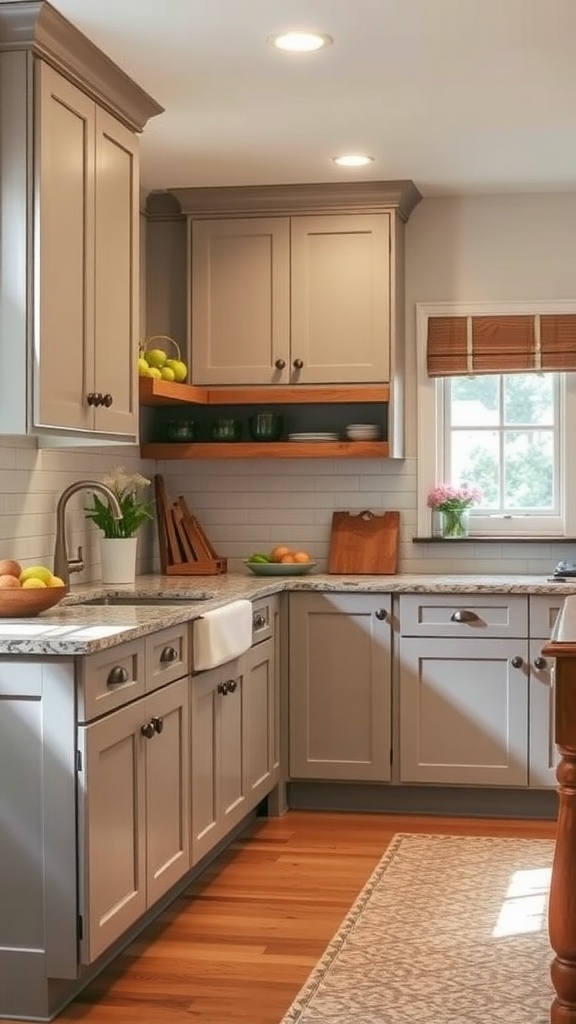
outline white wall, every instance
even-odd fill
[[[576,298],[576,193],[550,195],[479,197],[471,199],[426,199],[415,209],[407,226],[406,253],[408,459],[398,462],[374,460],[321,460],[174,462],[140,466],[147,477],[158,471],[164,475],[169,498],[183,494],[219,553],[228,556],[234,570],[251,551],[283,542],[307,548],[323,562],[327,554],[332,511],[339,509],[401,509],[401,570],[406,572],[511,573],[548,574],[560,558],[576,558],[576,545],[515,543],[501,544],[412,544],[416,523],[416,453],[415,306],[416,302]],[[50,560],[53,546],[57,494],[73,479],[102,475],[120,462],[134,469],[139,462],[132,449],[103,451],[36,451],[28,443],[0,437],[0,557],[11,556],[28,561]],[[83,520],[81,495],[71,519],[70,545],[86,542],[90,571],[80,579],[98,578],[97,529]],[[147,537],[141,546],[148,553]]]

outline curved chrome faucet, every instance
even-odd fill
[[[80,490],[90,490],[99,492],[108,499],[114,520],[122,520],[122,511],[116,496],[110,488],[99,481],[83,480],[71,484],[62,492],[57,502],[56,515],[56,537],[55,541],[53,573],[62,579],[66,586],[70,581],[70,573],[83,571],[85,565],[82,554],[82,548],[79,546],[77,557],[69,560],[67,553],[65,533],[65,511],[69,498]]]

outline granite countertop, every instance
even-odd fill
[[[215,576],[167,577],[159,575],[139,576],[134,586],[105,587],[98,583],[73,586],[69,595],[57,606],[33,618],[9,619],[0,617],[0,655],[86,655],[200,616],[204,612],[241,598],[252,600],[286,591],[370,593],[489,594],[559,595],[564,596],[576,594],[576,580],[560,582],[541,576],[412,575],[370,576],[312,574],[299,577],[259,577],[255,575],[229,573]],[[81,601],[102,595],[145,596],[171,595],[175,597],[190,596],[191,603],[150,606],[85,606]],[[194,601],[194,595],[204,598]]]

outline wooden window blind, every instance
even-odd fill
[[[525,315],[471,316],[441,316],[428,318],[427,351],[427,368],[429,377],[450,376],[470,376],[509,372],[576,371],[576,314],[531,314]]]

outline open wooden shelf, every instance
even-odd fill
[[[374,385],[327,386],[303,385],[298,387],[281,385],[275,386],[233,387],[199,387],[183,383],[174,383],[141,376],[139,380],[139,403],[144,406],[160,406],[184,404],[219,405],[250,405],[348,403],[389,402],[390,389],[388,384]]]
[[[315,458],[389,458],[389,443],[382,441],[357,442],[339,441],[337,442],[225,442],[203,443],[165,443],[161,442],[143,443],[141,447],[141,454],[143,458],[162,460],[211,459],[244,458],[249,459],[294,458],[306,459]]]

